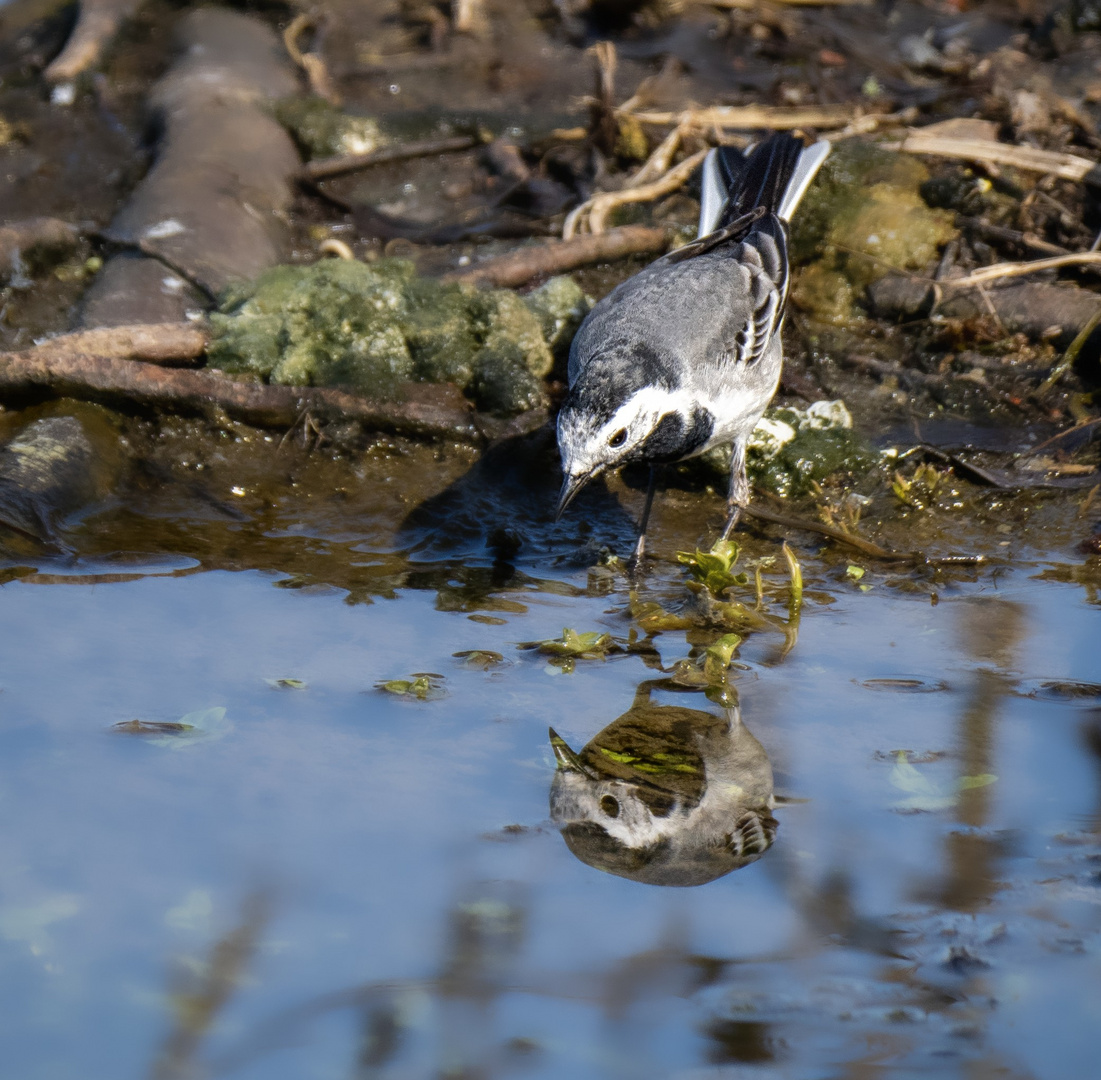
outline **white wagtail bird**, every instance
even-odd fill
[[[824,140],[808,147],[794,135],[775,134],[745,154],[732,147],[713,148],[704,161],[699,239],[660,258],[611,292],[592,309],[573,339],[568,364],[569,390],[558,416],[557,435],[564,476],[557,512],[560,516],[578,491],[592,478],[626,463],[639,462],[652,466],[635,559],[642,558],[658,465],[684,460],[725,443],[733,445],[728,517],[722,538],[729,537],[750,495],[745,463],[747,442],[778,386],[782,363],[780,332],[788,290],[787,223],[830,149]]]
[[[721,716],[695,709],[651,703],[650,692],[661,682],[642,683],[631,708],[596,735],[582,750],[576,752],[551,728],[550,740],[558,764],[550,791],[551,819],[560,826],[568,847],[581,861],[609,873],[656,885],[689,886],[705,883],[759,859],[772,845],[777,829],[772,769],[764,747],[743,724],[738,707],[728,707]]]

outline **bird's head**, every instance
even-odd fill
[[[557,510],[559,516],[586,483],[603,473],[630,462],[658,463],[678,460],[697,450],[709,438],[714,423],[708,413],[675,389],[656,381],[648,382],[644,373],[628,364],[602,363],[598,360],[589,364],[572,385],[557,418],[557,435],[564,477]]]

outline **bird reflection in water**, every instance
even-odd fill
[[[641,683],[632,706],[576,753],[552,728],[549,737],[558,763],[550,794],[550,811],[573,855],[596,869],[644,883],[669,886],[692,886],[706,883],[757,860],[771,847],[777,828],[772,769],[764,748],[743,723],[737,703],[718,713],[651,702],[652,691],[677,689],[664,679]]]

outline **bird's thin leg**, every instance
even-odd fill
[[[640,533],[634,554],[631,561],[633,566],[637,567],[645,555],[645,544],[646,532],[654,498],[658,471],[656,466],[650,468],[646,498],[640,522]]]
[[[723,541],[728,540],[738,522],[742,509],[748,504],[750,496],[750,488],[746,471],[746,440],[736,440],[732,446],[731,475],[728,503],[729,515],[721,537]]]

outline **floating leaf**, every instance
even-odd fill
[[[412,698],[419,701],[437,700],[447,695],[442,685],[443,677],[434,673],[415,673],[407,679],[396,679],[376,683],[376,689],[401,697]]]
[[[846,567],[846,574],[852,581],[859,581],[864,577],[866,572],[865,569],[856,565],[851,564]]]
[[[454,658],[459,659],[465,666],[485,671],[491,668],[506,663],[505,659],[502,654],[491,650],[466,650],[451,654]]]
[[[623,651],[623,645],[610,634],[597,631],[578,633],[570,628],[564,628],[562,638],[520,643],[520,649],[535,649],[542,653],[556,657],[575,659],[604,659],[610,653]]]
[[[275,689],[282,689],[303,690],[307,689],[308,685],[305,681],[295,678],[281,678],[265,680],[269,686]]]
[[[631,604],[630,613],[637,624],[647,634],[657,633],[663,631],[671,631],[691,629],[695,626],[695,621],[686,616],[666,612],[659,603],[650,601],[645,602],[635,602]]]

